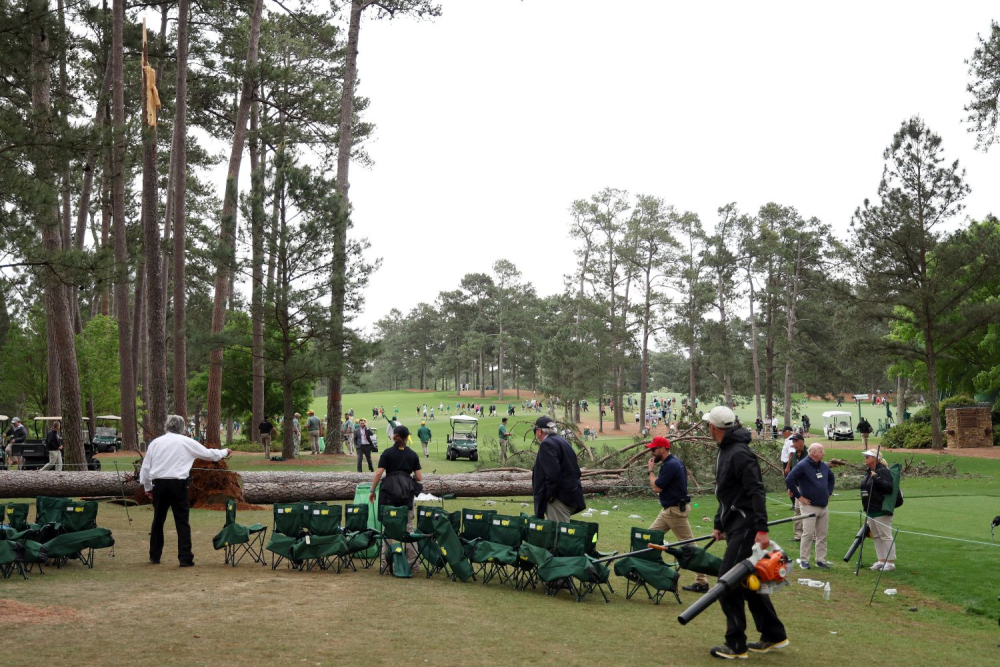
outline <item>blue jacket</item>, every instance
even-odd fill
[[[686,470],[684,464],[676,456],[670,455],[661,465],[655,485],[660,488],[659,498],[662,507],[667,508],[689,502],[690,498],[687,492]]]
[[[826,507],[833,492],[835,484],[835,479],[828,465],[822,461],[817,462],[807,456],[793,468],[786,478],[786,486],[793,494],[796,499],[804,496],[809,499],[811,505],[819,507]]]

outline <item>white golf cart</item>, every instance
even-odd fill
[[[447,460],[456,460],[460,457],[467,458],[471,461],[478,461],[478,446],[477,439],[478,419],[472,416],[460,415],[452,415],[450,419],[452,433],[447,436],[447,447],[446,456]]]
[[[100,415],[95,418],[96,424],[94,431],[93,445],[96,451],[102,453],[114,453],[122,449],[122,439],[120,433],[120,428],[121,418],[114,415]]]
[[[852,415],[850,412],[833,410],[822,413],[824,434],[826,438],[834,441],[843,440],[854,440],[854,434],[852,424]]]

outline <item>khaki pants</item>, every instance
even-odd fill
[[[868,442],[869,434],[865,433],[861,433],[862,447],[863,451],[868,449]]]
[[[343,452],[353,456],[355,453],[353,441],[353,432],[349,433],[342,434],[343,440]]]
[[[270,458],[270,451],[272,436],[270,433],[262,434],[260,435],[263,448],[264,455],[266,458]]]
[[[651,530],[661,530],[667,532],[673,532],[676,541],[690,539],[694,537],[689,521],[690,509],[690,505],[682,512],[678,506],[662,509],[650,527]],[[707,575],[697,573],[696,578],[697,583],[708,583]]]
[[[49,462],[42,467],[41,470],[55,469],[58,472],[63,470],[62,454],[61,450],[50,450],[48,452]]]
[[[569,506],[558,499],[554,499],[547,504],[545,512],[545,519],[557,522],[566,522],[570,521],[571,513]]]
[[[815,542],[815,550],[816,562],[826,562],[827,552],[827,539],[829,523],[828,507],[807,506],[807,512],[816,514],[815,518],[808,518],[799,522],[802,527],[802,534],[800,546],[800,559],[809,562],[813,544]]]
[[[800,521],[793,521],[793,539],[797,540],[801,540],[803,536],[803,521],[799,520]],[[801,504],[792,497],[793,509],[793,517],[797,517],[802,515]]]
[[[320,453],[319,438],[320,440],[320,433],[317,429],[316,431],[308,431],[309,437],[311,453],[315,455]]]
[[[894,561],[896,558],[896,553],[892,538],[892,527],[893,515],[886,515],[867,519],[867,524],[871,531],[876,550],[878,561]],[[890,543],[892,546],[890,550]]]
[[[427,442],[421,441],[423,452],[426,458],[429,456],[429,442]]]

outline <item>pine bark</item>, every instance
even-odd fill
[[[185,261],[186,249],[186,133],[187,83],[189,0],[180,0],[177,31],[177,76],[172,161],[177,168],[172,180],[173,252],[173,292],[172,315],[173,370],[173,397],[174,413],[188,419],[187,390]]]
[[[260,442],[260,434],[256,426],[264,420],[264,360],[263,356],[264,328],[263,297],[264,283],[263,250],[265,216],[263,207],[264,183],[263,159],[259,134],[259,104],[254,101],[250,119],[251,206],[252,285],[251,289],[252,349],[252,382],[250,438],[252,442]]]
[[[246,138],[258,58],[258,51],[262,14],[263,0],[255,0],[250,26],[247,57],[239,101],[220,224],[220,250],[216,268],[211,326],[212,336],[221,336],[225,325],[230,273],[234,253],[238,196],[238,178]],[[221,404],[223,347],[220,345],[211,349],[207,395],[206,446],[216,448],[220,446]]]

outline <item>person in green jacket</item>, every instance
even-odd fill
[[[432,438],[432,432],[426,425],[426,421],[422,419],[421,425],[417,432],[418,439],[421,441],[422,446],[425,457],[429,457],[429,445]]]

